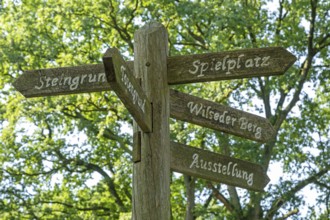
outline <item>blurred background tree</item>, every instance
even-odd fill
[[[172,174],[171,193],[173,219],[330,219],[330,213],[330,152],[330,94],[329,89],[330,77],[330,3],[326,0],[275,1],[255,0],[208,1],[198,0],[155,0],[151,1],[93,0],[2,0],[0,9],[0,219],[130,219],[132,190],[132,141],[131,128],[132,118],[113,92],[104,92],[65,96],[26,99],[12,87],[12,83],[25,70],[96,63],[101,63],[102,55],[108,47],[118,47],[128,60],[133,58],[133,36],[135,31],[153,19],[163,24],[169,32],[170,55],[181,55],[225,51],[234,49],[279,46],[285,47],[299,59],[283,76],[257,78],[175,86],[172,88],[269,118],[276,131],[276,140],[266,144],[262,144],[171,119],[171,140],[176,141],[263,165],[272,180],[263,193],[250,191],[177,174]],[[304,189],[312,189],[313,201],[307,199]],[[277,168],[282,174],[279,179],[273,175]]]

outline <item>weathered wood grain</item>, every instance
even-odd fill
[[[246,49],[222,52],[180,56],[168,57],[168,84],[177,84],[199,82],[213,81],[244,78],[259,76],[266,76],[279,75],[285,73],[288,68],[296,61],[296,57],[289,52],[285,48],[279,47],[271,47],[267,48],[260,48]]]
[[[142,133],[141,138],[141,161],[133,164],[133,219],[138,220],[166,220],[171,219],[170,200],[170,168],[169,113],[169,90],[167,82],[167,50],[168,39],[166,30],[160,23],[149,23],[135,33],[134,42],[134,71],[137,78],[141,78],[142,87],[152,103],[153,113],[153,123],[152,132],[148,133]]]
[[[174,171],[193,176],[213,181],[257,191],[263,191],[264,188],[270,180],[261,165],[256,164],[219,154],[177,143],[171,141],[171,169]]]
[[[50,96],[72,94],[91,92],[105,91],[110,90],[110,87],[106,80],[103,64],[93,64],[89,65],[84,65],[72,67],[66,67],[45,69],[24,71],[22,75],[12,84],[21,94],[27,98],[34,97]]]
[[[152,115],[151,104],[145,93],[138,82],[135,78],[132,71],[127,64],[116,48],[109,48],[103,57],[103,61],[107,80],[111,87],[124,104],[133,117],[139,125],[143,131],[148,132],[152,131],[152,120],[151,122]]]
[[[173,90],[170,90],[170,113],[171,117],[205,127],[217,130],[242,137],[260,142],[266,142],[271,140],[275,136],[275,131],[269,121],[262,117],[223,105],[200,98]]]

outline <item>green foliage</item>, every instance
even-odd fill
[[[10,1],[0,1],[0,219],[129,219],[132,206],[132,136],[129,130],[132,118],[114,93],[108,92],[52,97],[25,99],[11,85],[24,70],[98,63],[107,47],[117,47],[126,57],[133,57],[133,33],[144,24],[152,20],[160,22],[167,28],[169,35],[169,55],[193,54],[231,50],[241,48],[280,46],[285,47],[298,57],[298,61],[282,76],[247,79],[173,86],[172,88],[268,118],[276,130],[277,136],[275,141],[263,144],[171,119],[171,140],[263,165],[266,170],[273,161],[283,165],[283,175],[279,181],[272,181],[265,189],[266,193],[258,193],[192,178],[192,185],[187,184],[187,176],[172,174],[171,191],[172,219],[185,219],[188,204],[194,203],[193,209],[189,211],[197,219],[329,219],[329,215],[330,113],[330,94],[329,90],[330,58],[330,3],[326,0],[279,1],[275,8],[266,7],[274,1],[239,1],[165,0],[159,1],[71,0],[40,0]],[[306,203],[301,191],[306,188],[311,188],[319,195],[314,204]],[[187,199],[191,189],[195,193]],[[308,211],[296,213],[296,209]]]

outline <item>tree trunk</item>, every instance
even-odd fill
[[[186,175],[184,175],[184,179],[186,191],[187,198],[186,211],[186,215],[185,220],[192,220],[196,219],[195,214],[194,216],[195,198],[195,179],[190,176]]]

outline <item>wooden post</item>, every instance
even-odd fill
[[[169,128],[169,90],[167,80],[167,70],[168,40],[167,30],[161,24],[153,22],[146,25],[135,33],[134,58],[134,71],[137,78],[141,78],[141,85],[152,104],[152,132],[141,132],[141,141],[137,141],[141,144],[141,157],[139,162],[134,163],[133,172],[133,219],[138,220],[159,220],[163,219],[166,220],[170,219],[170,151]]]

